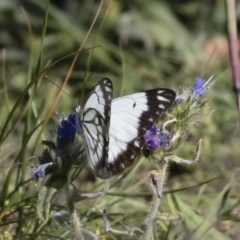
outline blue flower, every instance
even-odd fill
[[[47,163],[43,164],[38,167],[33,169],[33,178],[32,176],[33,181],[38,181],[40,177],[41,178],[45,177],[45,171],[47,167],[53,164],[52,161],[51,163]]]
[[[62,142],[67,142],[65,143],[72,142],[75,140],[77,129],[76,131],[75,120],[76,119],[75,112],[74,114],[70,114],[65,118],[61,118],[60,121],[61,126],[59,126],[57,132],[58,138],[62,140]]]
[[[181,96],[177,96],[175,99],[175,103],[180,104],[183,102],[183,98]]]
[[[156,126],[157,125],[152,125],[152,126],[149,130],[148,129],[144,135],[144,137],[146,144],[147,149],[151,151],[155,151],[156,149],[160,147],[160,141],[158,137],[158,130]]]
[[[153,151],[154,151],[160,147],[160,140],[156,137],[154,137],[146,141],[146,146],[148,150]]]
[[[173,132],[169,132],[169,131],[165,129],[163,130],[164,129],[160,130],[159,135],[159,139],[161,147],[163,144],[165,147],[165,149],[169,149],[171,147],[171,143],[170,138],[171,140],[174,134]]]
[[[202,97],[205,93],[204,84],[205,84],[205,80],[201,77],[197,77],[195,80],[195,83],[193,87],[193,91],[194,95],[198,97]]]
[[[155,124],[153,124],[151,128],[149,130],[148,129],[144,135],[145,140],[148,140],[152,138],[153,137],[157,136],[158,130]]]
[[[152,125],[152,127],[148,130],[146,132],[144,135],[144,136],[146,147],[148,150],[153,151],[157,150],[160,146],[165,146],[165,149],[169,149],[171,145],[170,139],[173,137],[173,132],[169,132],[168,130],[164,129],[159,129],[155,126],[157,125]]]

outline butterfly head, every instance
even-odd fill
[[[80,117],[81,113],[81,107],[80,105],[76,107],[75,112],[75,125],[77,132],[77,133],[82,134],[82,126],[81,115]]]
[[[79,114],[81,110],[81,106],[80,105],[76,107],[75,112]]]

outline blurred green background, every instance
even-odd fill
[[[224,0],[191,1],[143,0],[124,1],[110,0],[98,1],[88,0],[50,1],[47,18],[45,17],[47,1],[0,0],[0,55],[1,63],[0,86],[0,103],[1,111],[0,120],[1,140],[0,165],[0,239],[49,239],[44,234],[60,235],[65,239],[73,239],[71,233],[58,226],[51,219],[46,226],[41,224],[36,215],[37,186],[30,180],[33,168],[37,163],[37,158],[31,158],[40,154],[44,147],[39,143],[44,139],[52,139],[58,123],[58,113],[71,113],[81,101],[85,93],[90,89],[103,77],[108,77],[113,81],[115,97],[129,93],[157,87],[165,87],[175,89],[192,87],[196,76],[202,76],[207,79],[214,74],[214,79],[203,100],[208,100],[207,104],[195,118],[195,123],[190,126],[186,141],[178,150],[177,155],[191,160],[198,140],[203,137],[203,146],[200,162],[195,166],[188,167],[172,164],[169,170],[169,177],[165,185],[168,194],[164,195],[161,211],[174,213],[178,211],[183,213],[185,217],[184,221],[174,223],[162,222],[159,226],[163,239],[198,239],[240,239],[239,222],[240,213],[239,202],[239,184],[237,171],[240,163],[240,152],[239,129],[236,104],[231,77],[226,30],[226,17]],[[111,217],[112,225],[120,228],[140,226],[147,213],[151,194],[146,182],[151,165],[148,161],[142,161],[125,179],[121,175],[112,179],[111,195],[106,195],[96,200],[80,202],[77,206],[85,228],[102,236],[102,239],[139,239],[131,237],[114,238],[114,235],[104,233],[100,212],[105,208]],[[65,77],[71,74],[67,84],[63,89],[69,96],[62,92],[59,101],[57,97],[59,89],[43,76],[36,75],[53,62],[79,49],[80,44],[84,49],[92,48],[80,53],[72,71],[70,67],[75,55],[65,58],[47,71],[48,77],[61,88]],[[101,189],[102,181],[95,178],[89,170],[85,169],[74,182],[83,190],[90,191]],[[64,208],[64,198],[60,194],[55,200],[52,213]],[[240,21],[240,2],[237,2],[236,11]],[[27,89],[27,85],[37,76],[37,80]],[[40,123],[50,117],[43,127]],[[212,179],[208,184],[200,184]],[[47,30],[43,35],[45,25]],[[176,192],[172,190],[183,189]]]

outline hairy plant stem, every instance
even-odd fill
[[[160,195],[162,198],[163,186],[164,182],[168,165],[168,161],[167,159],[163,159],[162,162],[163,164],[160,172],[155,171],[151,173],[150,178],[152,178],[152,182],[154,182],[154,184],[153,184],[156,189],[152,189],[153,191],[153,193],[157,193],[158,194],[154,194],[153,197],[151,207],[147,218],[144,223],[145,230],[144,234],[142,238],[144,240],[151,240],[151,236],[152,237],[155,220],[159,211],[159,208],[161,201]],[[151,182],[150,185],[152,185]],[[153,186],[150,187],[153,188]]]
[[[81,224],[75,208],[74,205],[74,201],[71,193],[69,189],[69,186],[68,183],[65,187],[65,192],[66,196],[67,206],[69,211],[72,224],[73,232],[74,230],[75,239],[78,240],[84,240],[83,233],[82,234]]]

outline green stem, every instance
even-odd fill
[[[84,238],[82,232],[80,221],[75,208],[74,205],[74,203],[71,192],[69,190],[69,185],[66,185],[65,190],[66,194],[66,198],[67,204],[71,219],[73,229],[75,237],[76,240],[84,240]]]
[[[146,219],[144,224],[145,226],[145,230],[144,234],[142,238],[144,240],[151,240],[152,235],[155,221],[153,220],[156,218],[159,211],[159,207],[161,202],[161,198],[160,198],[156,195],[154,195],[153,198],[151,206],[147,219]],[[166,174],[166,172],[168,165],[168,160],[164,159],[162,168],[161,177],[156,181],[156,185],[154,185],[158,187],[158,190],[155,192],[158,192],[158,195],[162,196],[163,190],[163,186]],[[156,179],[155,177],[154,180]]]

